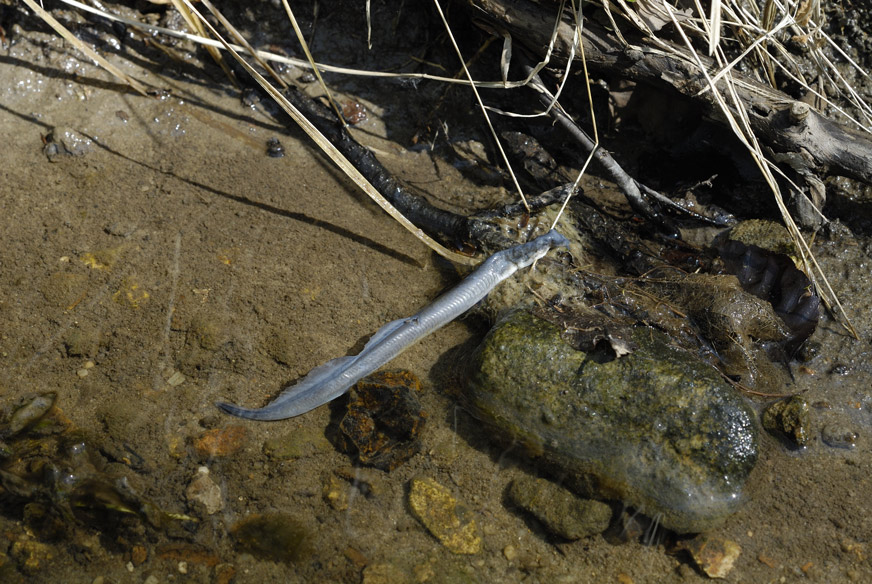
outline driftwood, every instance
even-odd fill
[[[783,162],[807,180],[809,188],[814,188],[814,175],[840,175],[872,184],[872,142],[867,134],[828,119],[806,104],[734,71],[738,97],[746,107],[752,128],[758,138],[771,152],[776,162]],[[723,116],[696,59],[686,48],[676,45],[669,51],[645,45],[644,39],[623,35],[631,44],[625,45],[614,35],[595,22],[586,19],[582,34],[588,69],[595,74],[613,76],[658,87],[668,87],[700,104],[708,118],[723,121]],[[474,20],[487,30],[509,33],[514,41],[541,59],[545,56],[557,13],[557,5],[547,2],[539,4],[526,0],[463,0]],[[563,17],[550,63],[556,67],[564,66],[570,52],[573,30],[567,14]],[[699,56],[709,75],[717,73],[712,59]]]

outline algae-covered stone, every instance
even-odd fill
[[[807,402],[802,396],[793,396],[785,400],[778,401],[770,405],[764,410],[762,418],[763,426],[770,432],[783,434],[799,447],[804,447],[810,442],[811,436],[810,426],[811,422],[810,410]]]
[[[245,518],[231,527],[230,532],[241,548],[259,558],[271,561],[292,563],[303,561],[311,555],[313,534],[308,527],[291,515],[280,513],[256,515]]]
[[[569,540],[576,540],[603,532],[608,528],[612,514],[611,508],[606,504],[599,501],[581,499],[565,489],[547,480],[525,477],[512,481],[508,494],[513,503],[535,516],[550,532]]]
[[[668,337],[653,328],[639,327],[631,335],[638,348],[629,355],[603,362],[569,346],[561,338],[561,328],[518,310],[501,319],[473,355],[467,399],[477,415],[511,439],[519,440],[571,481],[574,489],[596,498],[623,500],[677,532],[701,532],[716,526],[737,509],[742,499],[742,488],[757,459],[757,430],[753,411],[716,371],[689,353],[670,345]]]

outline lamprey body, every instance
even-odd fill
[[[215,404],[230,415],[257,420],[280,420],[304,414],[344,394],[359,380],[383,366],[417,341],[435,331],[470,309],[500,283],[522,268],[529,266],[542,257],[553,247],[565,247],[570,242],[562,235],[553,230],[531,241],[493,254],[455,287],[413,316],[392,321],[379,329],[371,338],[359,354],[334,359],[314,369],[296,384],[288,387],[272,402],[260,409],[248,409],[225,403]]]

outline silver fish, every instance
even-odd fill
[[[359,354],[333,359],[314,369],[297,383],[288,387],[272,402],[260,409],[243,408],[227,403],[216,403],[222,411],[235,416],[257,420],[280,420],[304,414],[344,394],[358,381],[383,366],[417,341],[435,331],[462,314],[481,300],[502,281],[541,258],[553,247],[567,247],[569,242],[564,236],[553,230],[531,241],[493,254],[456,286],[413,316],[392,321],[382,327],[373,335]]]

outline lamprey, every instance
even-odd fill
[[[230,415],[257,420],[280,420],[304,414],[344,394],[359,380],[383,366],[413,344],[456,318],[475,305],[500,283],[520,269],[529,266],[542,257],[553,247],[565,247],[570,242],[562,235],[552,230],[538,238],[493,254],[456,286],[413,316],[392,321],[379,329],[371,338],[359,354],[333,359],[314,369],[297,383],[286,388],[274,401],[260,409],[248,409],[225,403],[215,404]]]

